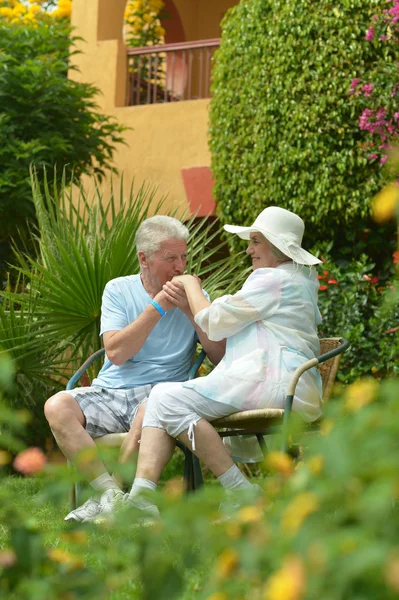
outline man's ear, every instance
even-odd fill
[[[148,267],[148,260],[144,252],[143,251],[139,251],[138,253],[138,257],[141,269],[147,269]]]

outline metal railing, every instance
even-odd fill
[[[131,48],[127,49],[128,61],[128,90],[127,105],[135,105],[152,104],[197,99],[210,97],[210,92],[212,57],[220,42],[220,38],[215,39],[203,40],[137,48]]]

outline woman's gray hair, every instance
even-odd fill
[[[135,239],[137,252],[142,251],[146,256],[150,257],[159,249],[162,242],[171,239],[177,239],[187,242],[189,235],[189,231],[186,226],[177,219],[169,216],[161,215],[157,215],[144,220],[137,230]]]
[[[292,259],[286,255],[275,246],[269,241],[267,239],[272,254],[277,260],[288,261],[286,260],[292,261]]]

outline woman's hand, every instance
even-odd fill
[[[182,275],[173,277],[172,281],[167,283],[179,283],[184,287],[189,282],[194,280],[196,282],[200,284],[201,284],[201,281],[199,277],[195,275],[186,274]]]

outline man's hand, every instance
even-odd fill
[[[172,302],[171,302],[164,290],[161,290],[154,298],[155,301],[166,311],[168,311],[173,309],[177,306]]]

